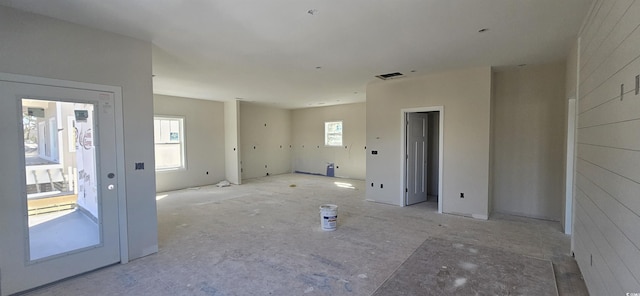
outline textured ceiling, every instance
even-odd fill
[[[0,4],[153,42],[154,93],[224,101],[239,98],[249,101],[262,102],[285,108],[294,108],[364,101],[366,84],[375,79],[375,75],[398,71],[410,76],[452,69],[480,66],[506,66],[542,63],[564,59],[591,4],[591,0],[354,0],[345,1],[324,0],[107,0],[0,0]],[[482,28],[488,28],[487,32],[479,33]]]

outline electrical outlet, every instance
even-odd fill
[[[460,198],[464,198],[464,193],[460,193]]]

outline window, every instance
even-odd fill
[[[328,146],[342,146],[342,121],[335,121],[331,122],[325,122],[325,145]]]
[[[154,119],[154,132],[155,154],[156,170],[166,170],[184,168],[184,135],[183,131],[184,121],[184,117],[160,117],[156,116]]]

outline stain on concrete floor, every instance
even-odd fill
[[[464,244],[438,238],[428,238],[373,295],[377,296],[390,295],[516,295],[557,295],[555,285],[542,283],[554,283],[554,275],[551,262],[546,260],[538,259],[494,248]]]

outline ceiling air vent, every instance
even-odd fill
[[[384,80],[394,79],[397,78],[404,77],[404,74],[403,74],[399,72],[393,72],[395,73],[390,73],[378,75],[376,77],[381,79]]]

